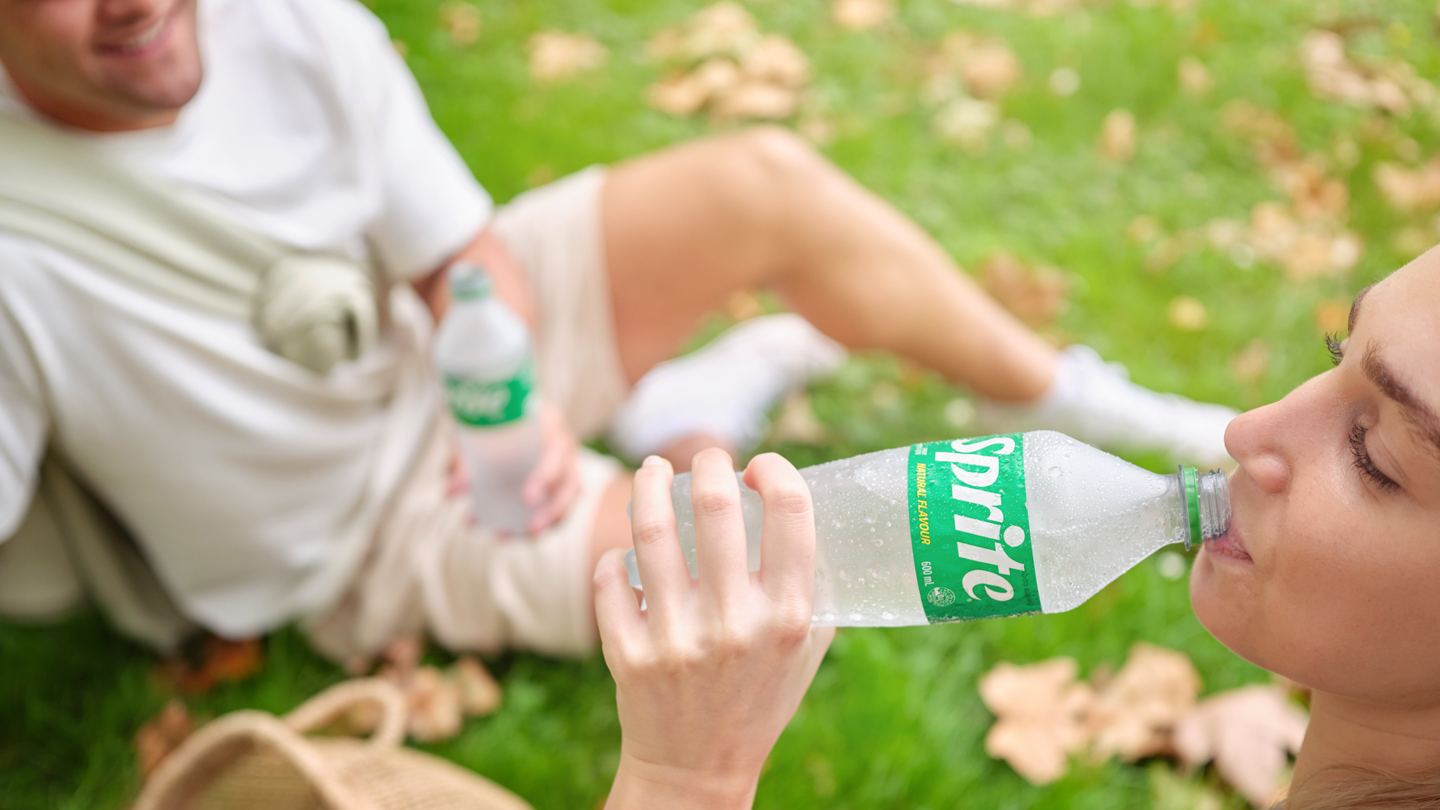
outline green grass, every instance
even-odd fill
[[[964,265],[998,249],[1066,268],[1075,278],[1072,305],[1056,328],[1127,364],[1137,381],[1245,408],[1274,400],[1327,364],[1311,311],[1321,298],[1344,297],[1410,258],[1391,246],[1395,231],[1410,224],[1383,207],[1368,177],[1374,161],[1395,159],[1395,137],[1434,142],[1435,121],[1423,113],[1395,123],[1394,137],[1362,138],[1362,112],[1312,99],[1294,56],[1295,44],[1314,20],[1362,20],[1357,49],[1407,59],[1431,81],[1440,76],[1432,3],[1203,2],[1187,13],[1115,3],[1085,12],[1040,19],[930,0],[903,1],[897,26],[859,35],[838,31],[819,0],[770,0],[749,5],[766,28],[790,35],[814,59],[816,91],[837,132],[827,155],[925,226]],[[1192,617],[1184,583],[1167,581],[1145,562],[1077,611],[1061,615],[926,628],[842,631],[762,781],[757,804],[766,808],[1136,808],[1153,806],[1155,778],[1145,765],[1079,765],[1055,785],[1036,789],[982,752],[991,719],[975,695],[978,676],[997,662],[1074,655],[1085,670],[1120,662],[1136,639],[1184,650],[1195,662],[1209,691],[1265,679],[1267,674],[1227,653]],[[658,74],[644,59],[644,39],[701,7],[681,0],[484,0],[481,43],[457,49],[438,28],[435,0],[376,0],[374,7],[406,49],[439,123],[498,201],[509,199],[537,179],[620,159],[711,131],[705,120],[675,120],[644,106],[644,89]],[[111,808],[123,806],[138,786],[130,737],[167,699],[148,677],[154,658],[88,614],[51,629],[0,626],[0,808]],[[1326,149],[1341,134],[1360,141],[1361,161],[1339,175],[1351,185],[1351,224],[1366,240],[1365,258],[1348,278],[1291,284],[1272,266],[1241,269],[1213,250],[1197,253],[1160,272],[1147,271],[1143,251],[1124,237],[1130,219],[1148,213],[1173,232],[1219,217],[1245,219],[1255,202],[1281,198],[1242,145],[1219,131],[1219,110],[1234,97],[1279,111],[1296,126],[1306,150]],[[509,654],[490,662],[507,689],[504,708],[435,750],[511,787],[542,809],[590,808],[604,795],[618,758],[619,734],[609,676],[598,657],[572,663]],[[977,158],[932,138],[929,111],[917,98],[921,50],[958,26],[1003,34],[1025,63],[1026,79],[1001,102],[1006,115],[1030,127],[1035,143],[1022,154],[997,144]],[[952,434],[943,408],[964,393],[882,357],[858,358],[813,394],[816,410],[833,435],[825,447],[778,446],[800,465]],[[309,651],[297,633],[285,630],[268,640],[268,664],[258,676],[188,703],[202,717],[250,706],[282,712],[343,675]],[[524,46],[529,35],[546,27],[589,32],[611,49],[609,69],[567,85],[538,90],[527,77]],[[1096,160],[1093,143],[1103,116],[1116,106],[1133,110],[1140,124],[1139,154],[1122,168]],[[1270,371],[1254,384],[1237,384],[1226,361],[1257,337],[1271,348]],[[1181,293],[1201,299],[1212,317],[1203,332],[1181,333],[1166,324],[1166,303]],[[1186,53],[1209,65],[1217,87],[1198,101],[1178,92],[1175,64]],[[1077,95],[1059,100],[1045,89],[1045,78],[1058,65],[1074,66],[1083,79]]]

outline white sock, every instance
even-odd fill
[[[756,318],[733,327],[715,341],[692,354],[657,365],[641,379],[613,422],[609,437],[611,448],[633,459],[643,458],[689,435],[710,434],[743,451],[753,448],[765,436],[767,411],[789,391],[838,368],[847,355],[844,349],[796,314],[783,314]]]

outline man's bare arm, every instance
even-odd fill
[[[487,226],[467,246],[429,274],[411,283],[429,307],[436,323],[440,322],[449,305],[449,290],[445,277],[445,269],[456,261],[467,260],[484,266],[491,276],[496,294],[530,326],[533,335],[536,331],[538,324],[533,292],[523,271],[491,228]]]

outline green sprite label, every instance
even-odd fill
[[[1041,610],[1031,539],[1024,473],[1023,434],[1011,434],[974,439],[916,444],[911,447],[907,473],[913,554],[921,599],[930,623],[935,623],[1034,613]]]
[[[527,362],[515,376],[507,380],[495,382],[482,382],[446,374],[444,380],[451,409],[456,419],[464,424],[482,427],[504,424],[518,419],[524,415],[534,387],[533,363]]]

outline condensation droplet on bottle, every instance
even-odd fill
[[[891,621],[895,619],[895,614],[888,611],[884,611],[880,614],[882,619],[887,621]]]
[[[853,612],[849,614],[848,618],[853,621],[863,621],[866,617],[861,613],[857,612]]]
[[[1052,478],[1059,478],[1063,473],[1062,468],[1058,466],[1054,466],[1047,469],[1047,474]]]

